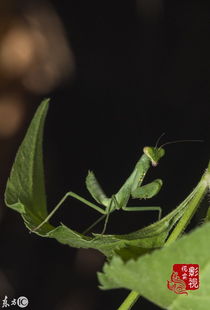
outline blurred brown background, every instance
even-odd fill
[[[79,310],[116,309],[128,292],[121,290],[102,292],[97,287],[96,271],[100,271],[105,259],[101,254],[91,250],[79,250],[61,245],[53,240],[42,239],[26,230],[19,215],[5,207],[3,198],[6,182],[14,157],[32,117],[41,100],[46,97],[52,97],[46,125],[44,144],[44,153],[46,173],[46,185],[50,210],[67,191],[72,190],[89,199],[84,183],[88,169],[93,169],[109,195],[115,192],[130,173],[142,152],[143,145],[154,145],[158,137],[164,132],[163,142],[180,139],[203,139],[204,143],[183,143],[166,147],[166,155],[156,169],[151,170],[146,180],[161,177],[165,183],[159,195],[145,205],[162,205],[164,215],[174,208],[192,190],[207,165],[210,156],[209,61],[210,49],[209,36],[210,26],[209,22],[210,4],[206,1],[181,1],[141,0],[125,2],[119,1],[90,1],[81,0],[64,2],[54,1],[10,1],[1,1],[0,9],[0,195],[0,305],[6,294],[11,299],[26,296],[30,303],[27,309]],[[69,199],[57,213],[52,221],[55,225],[61,221],[73,229],[82,231],[98,218],[99,214],[75,201]],[[107,233],[126,233],[142,227],[156,219],[156,213],[124,213],[119,211],[110,216]],[[142,299],[133,309],[140,308],[159,309]],[[197,215],[191,227],[201,220]],[[95,230],[101,232],[100,226]]]

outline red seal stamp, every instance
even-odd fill
[[[174,264],[173,267],[173,271],[171,275],[171,279],[167,281],[167,288],[173,291],[177,294],[184,294],[188,295],[187,289],[188,290],[195,290],[199,288],[199,265],[197,264]]]

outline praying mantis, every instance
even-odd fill
[[[143,148],[143,154],[137,162],[133,171],[126,181],[121,187],[117,193],[112,195],[111,197],[107,197],[104,192],[92,171],[89,171],[86,180],[86,186],[89,192],[94,199],[100,206],[97,205],[87,200],[75,193],[71,191],[66,193],[64,197],[60,201],[57,205],[41,224],[37,226],[33,231],[37,230],[48,221],[63,203],[69,196],[74,198],[78,200],[102,214],[102,216],[93,224],[87,229],[82,233],[86,233],[97,224],[104,218],[106,217],[104,227],[102,233],[103,235],[105,231],[110,213],[116,210],[133,211],[158,211],[159,215],[158,218],[161,219],[161,213],[162,209],[158,206],[130,206],[126,206],[130,198],[144,199],[148,199],[153,197],[158,194],[161,188],[163,183],[161,179],[157,179],[152,182],[142,186],[143,181],[147,172],[151,166],[157,166],[160,159],[164,156],[165,152],[163,148],[155,146],[155,147],[147,146]]]
[[[96,225],[105,217],[105,221],[102,233],[104,235],[110,213],[121,209],[124,211],[158,211],[158,219],[161,218],[162,209],[158,206],[127,206],[129,199],[149,199],[157,195],[161,188],[163,183],[161,179],[156,179],[150,183],[143,185],[142,184],[146,174],[151,166],[156,167],[165,153],[163,146],[174,143],[189,141],[197,142],[201,140],[179,140],[166,143],[157,148],[157,145],[162,135],[158,139],[155,147],[147,146],[143,148],[143,154],[137,162],[132,172],[126,181],[121,187],[118,192],[109,197],[107,197],[95,176],[93,172],[89,170],[86,180],[86,186],[89,192],[94,199],[100,206],[97,205],[91,202],[71,191],[66,193],[65,195],[51,212],[41,224],[37,226],[34,230],[35,231],[42,227],[53,215],[68,197],[72,197],[78,200],[102,214],[101,217],[83,232],[85,234]]]

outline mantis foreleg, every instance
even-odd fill
[[[132,190],[131,194],[132,198],[147,199],[154,197],[156,195],[157,195],[161,188],[163,183],[161,179],[157,179],[152,182],[142,186],[138,186],[135,190]]]

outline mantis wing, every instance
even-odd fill
[[[91,195],[98,203],[103,205],[107,207],[110,203],[110,198],[107,197],[92,171],[89,171],[87,176],[86,179],[86,186]]]

